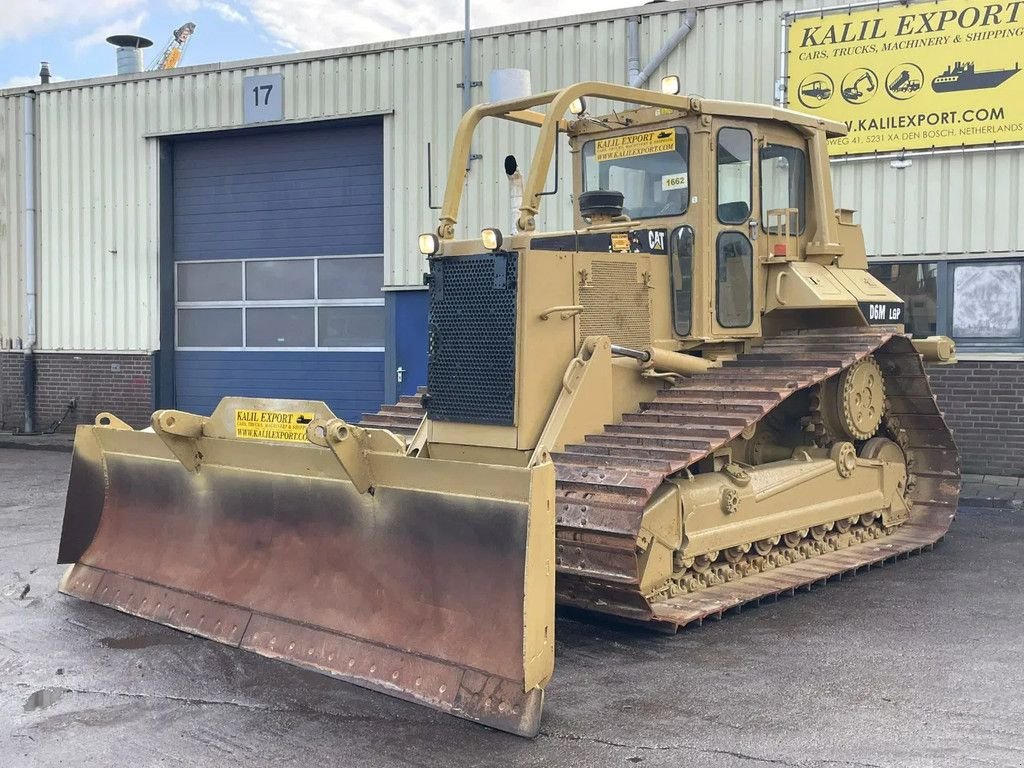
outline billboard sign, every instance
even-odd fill
[[[1024,141],[1024,0],[1008,2],[978,2],[974,0],[941,0],[933,2],[875,8],[844,13],[797,17],[791,20],[788,34],[787,73],[787,107],[846,123],[850,134],[829,141],[831,155],[843,155]]]

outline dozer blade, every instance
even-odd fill
[[[102,414],[108,426],[82,426],[77,431],[59,561],[73,563],[59,587],[64,593],[207,638],[287,662],[520,735],[537,734],[546,683],[553,669],[554,619],[554,471],[549,461],[529,469],[414,458],[399,453],[372,457],[374,487],[360,494],[331,450],[307,442],[240,439],[231,424],[234,410],[314,411],[319,419],[334,417],[322,403],[226,399],[189,444],[199,468],[191,472],[155,431],[134,431]]]

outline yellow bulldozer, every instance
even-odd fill
[[[955,513],[959,489],[958,452],[929,387],[924,361],[954,362],[954,347],[948,338],[913,339],[903,330],[903,302],[868,272],[862,233],[848,210],[834,209],[826,141],[845,126],[792,111],[587,82],[517,100],[475,106],[464,115],[455,138],[439,226],[419,239],[429,265],[429,371],[426,389],[354,424],[338,418],[321,402],[225,397],[210,417],[163,409],[137,431],[107,412],[77,432],[59,559],[71,565],[60,587],[67,594],[511,732],[534,736],[540,727],[543,691],[553,672],[556,603],[668,631],[927,549],[945,534]],[[484,229],[479,238],[454,238],[473,132],[485,117],[535,126],[536,145],[512,232]],[[565,136],[571,149],[575,224],[571,232],[535,232],[549,168]],[[591,115],[586,100],[610,106]]]

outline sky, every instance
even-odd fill
[[[110,75],[115,73],[115,53],[105,38],[114,33],[136,33],[155,41],[144,57],[148,69],[171,39],[172,30],[191,20],[198,27],[185,52],[182,66],[284,54],[453,31],[463,27],[464,0],[0,0],[0,89],[38,83],[39,61],[48,60],[54,81]],[[625,7],[640,3],[627,0],[561,0],[557,5],[539,0],[475,0],[471,16],[473,28]]]

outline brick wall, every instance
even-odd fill
[[[954,366],[929,366],[933,388],[962,454],[962,468],[965,473],[1024,476],[1024,363],[964,361]],[[109,410],[136,427],[148,426],[152,405],[152,364],[150,356],[113,354],[86,355],[37,353],[37,426],[43,430],[60,417],[70,399],[77,398],[77,407],[61,428],[70,432],[76,423],[90,423],[100,410]],[[23,424],[22,375],[22,354],[17,351],[0,351],[0,430],[19,427]]]
[[[14,351],[0,351],[0,431],[19,428],[24,424],[22,375],[23,361],[22,353]]]
[[[964,473],[1024,476],[1024,362],[964,361],[952,366],[929,366],[929,373],[939,406],[952,430],[961,455],[962,469]]]
[[[92,422],[99,411],[110,411],[136,428],[148,425],[152,407],[152,364],[150,355],[128,354],[57,354],[44,352],[36,354],[36,420],[38,429],[45,429],[62,416],[69,402],[74,399],[78,404],[62,425],[61,431],[73,431],[75,424]],[[0,352],[0,411],[3,421],[0,428],[9,429],[23,426],[22,353],[17,351]]]

